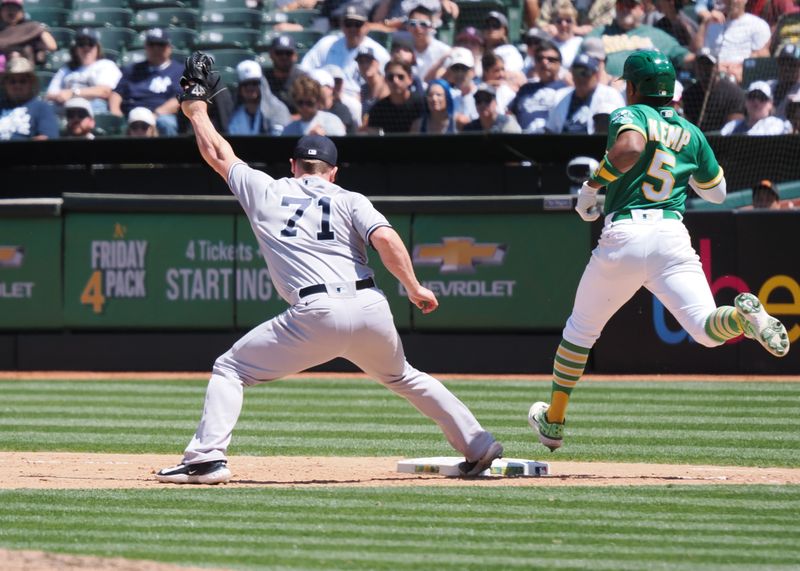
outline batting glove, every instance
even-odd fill
[[[584,221],[592,222],[598,219],[601,214],[600,208],[597,204],[597,190],[584,182],[577,196],[577,202],[575,208],[576,211]]]

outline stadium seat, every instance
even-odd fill
[[[207,31],[219,28],[230,28],[237,27],[258,30],[261,26],[262,14],[259,10],[231,8],[229,9],[219,9],[201,12],[201,27],[202,31]]]
[[[194,43],[194,47],[201,50],[210,49],[235,48],[251,48],[256,45],[261,37],[261,32],[257,30],[244,29],[240,28],[220,28],[207,31],[201,32]]]
[[[132,46],[137,36],[137,32],[130,28],[102,27],[96,29],[100,42],[105,50],[112,49],[120,52]]]
[[[63,27],[67,25],[70,15],[70,11],[66,9],[46,6],[42,7],[38,7],[34,5],[30,7],[26,5],[25,10],[28,19],[46,24],[50,27]]]
[[[55,75],[55,71],[45,70],[37,70],[35,74],[39,82],[39,94],[45,94],[54,75]]]
[[[770,50],[773,55],[777,55],[782,46],[786,43],[795,43],[800,42],[800,13],[793,13],[789,14],[784,14],[778,21],[773,32]]]
[[[133,27],[140,30],[157,27],[179,27],[192,29],[196,29],[199,20],[198,11],[194,9],[186,8],[155,8],[151,9],[141,10],[136,13]]]
[[[263,69],[270,69],[274,66],[271,58],[268,52],[261,52],[256,55],[256,60]]]
[[[311,28],[317,19],[322,17],[321,11],[314,9],[299,9],[285,12],[288,22],[298,24],[306,28]]]
[[[227,67],[235,69],[239,62],[246,60],[254,60],[256,56],[255,52],[251,50],[241,49],[216,49],[214,50],[207,50],[207,53],[211,55],[214,59],[215,64],[215,68],[222,68]]]
[[[269,30],[277,24],[289,22],[286,12],[277,10],[262,11],[262,30]]]
[[[236,88],[238,80],[238,76],[234,67],[220,67],[215,69],[219,73],[221,84],[226,85],[231,91],[232,96],[236,99]]]
[[[62,67],[70,62],[71,56],[69,48],[62,48],[48,54],[43,67],[44,70],[56,72]]]
[[[129,4],[132,9],[137,10],[172,7],[179,8],[184,8],[193,7],[183,0],[129,0]]]
[[[120,68],[124,67],[131,64],[140,62],[145,60],[146,57],[144,49],[131,49],[125,51],[122,55],[118,64]]]
[[[170,36],[170,40],[174,48],[179,49],[192,49],[198,34],[195,30],[187,28],[171,27],[168,31]],[[135,49],[143,48],[147,29],[143,29],[134,39],[129,47]]]
[[[200,9],[204,11],[208,10],[231,9],[235,8],[240,9],[246,9],[250,7],[247,0],[200,0]]]
[[[374,31],[369,31],[367,35],[382,46],[388,51],[391,49],[392,34],[385,31],[376,30],[372,30]]]
[[[457,0],[457,4],[459,9],[459,16],[456,22],[456,34],[464,28],[471,26],[481,30],[482,25],[487,13],[491,11],[497,11],[507,15],[507,11],[506,7],[501,0]]]
[[[108,113],[95,113],[96,134],[99,136],[118,136],[124,133],[126,126],[126,121],[124,117],[119,116]]]
[[[128,8],[128,0],[73,0],[73,4],[72,6],[73,10],[92,10],[98,8]]]
[[[68,24],[72,27],[81,27],[85,26],[90,27],[129,27],[133,18],[133,14],[132,10],[124,8],[95,8],[84,10],[73,10]]]
[[[27,11],[32,8],[58,8],[70,10],[72,7],[72,0],[24,0],[24,9]]]
[[[54,38],[59,48],[68,47],[71,45],[75,35],[75,30],[65,27],[51,27],[47,30]]]
[[[325,35],[321,32],[312,30],[275,32],[271,31],[264,32],[260,42],[258,42],[255,49],[260,52],[268,51],[274,37],[281,35],[292,37],[295,41],[298,57],[302,58],[317,41]]]
[[[777,78],[777,58],[769,57],[748,58],[743,61],[743,71],[741,84],[745,89],[754,81],[760,80],[767,81]]]

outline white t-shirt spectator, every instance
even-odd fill
[[[117,85],[122,74],[120,69],[113,61],[106,59],[100,59],[89,65],[71,69],[66,65],[61,67],[52,78],[47,90],[47,94],[53,94],[65,89],[80,89],[97,86],[107,86],[113,90]]]
[[[561,67],[568,70],[571,66],[574,59],[579,52],[579,50],[584,38],[579,36],[574,36],[562,43],[555,39],[552,40],[554,44],[558,47],[561,54],[562,60]]]
[[[288,136],[302,136],[308,134],[312,126],[318,125],[324,129],[326,136],[346,136],[346,128],[340,118],[330,112],[319,110],[315,115],[311,121],[303,121],[299,119],[288,124],[283,131],[281,135]]]
[[[362,82],[355,57],[361,47],[371,48],[374,56],[382,70],[391,57],[384,47],[370,37],[365,37],[359,47],[348,49],[345,37],[325,36],[316,43],[303,58],[300,64],[301,69],[307,72],[329,65],[335,65],[342,69],[344,77],[344,90],[355,96],[360,96],[360,87]]]
[[[771,37],[771,32],[768,22],[750,13],[744,13],[742,16],[732,21],[728,21],[724,24],[712,23],[708,25],[703,45],[710,48],[713,54],[717,55],[719,63],[741,63],[754,52],[764,47],[769,41]]]
[[[523,73],[524,61],[519,49],[509,43],[495,47],[493,51],[495,54],[503,60],[504,65],[506,72],[516,72]]]
[[[424,52],[418,52],[414,50],[415,55],[417,76],[424,80],[426,74],[434,64],[438,62],[452,50],[451,46],[432,37],[427,48]]]
[[[570,114],[570,108],[575,90],[574,87],[565,88],[560,91],[556,105],[549,113],[545,132],[558,134],[563,133],[578,132],[577,128],[583,125],[587,134],[594,134],[594,115],[606,112],[607,109],[616,109],[626,105],[620,92],[609,86],[602,84],[598,84],[589,101],[578,107]]]
[[[770,116],[762,119],[755,123],[752,127],[748,129],[744,120],[737,120],[731,121],[724,125],[720,132],[723,136],[739,134],[753,136],[767,136],[791,134],[792,130],[791,125],[787,120],[774,116]]]

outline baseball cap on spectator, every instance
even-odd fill
[[[332,140],[325,136],[317,135],[307,135],[300,138],[295,147],[293,155],[294,159],[300,159],[321,160],[335,167],[337,161],[338,155],[337,149]]]
[[[780,49],[777,55],[777,59],[800,59],[800,45],[792,42],[784,44]]]
[[[599,61],[595,58],[584,53],[581,53],[576,56],[573,61],[571,67],[574,68],[584,68],[589,69],[593,74],[599,70]]]
[[[4,75],[13,74],[27,74],[36,77],[33,65],[25,56],[13,56],[7,61]]]
[[[499,22],[502,27],[508,28],[508,21],[505,15],[498,11],[491,11],[486,14],[483,22],[485,27],[490,22],[494,20],[495,21]]]
[[[704,59],[708,61],[713,64],[717,64],[717,58],[709,47],[704,46],[697,52],[696,56],[697,60]]]
[[[309,72],[309,76],[316,81],[322,86],[325,87],[334,88],[335,84],[333,76],[326,70],[321,68],[317,68]]]
[[[585,38],[580,47],[580,52],[592,57],[600,61],[605,61],[606,57],[605,47],[601,38],[596,37]]]
[[[154,44],[169,45],[171,42],[170,38],[169,33],[166,28],[152,28],[154,29],[147,30],[145,36],[145,44]]]
[[[772,90],[770,86],[767,82],[758,80],[751,83],[747,90],[748,97],[752,93],[760,93],[769,100],[772,100],[773,98]]]
[[[529,45],[541,43],[543,41],[551,41],[552,37],[549,33],[537,27],[532,27],[526,32],[524,40],[525,44]]]
[[[475,27],[469,26],[464,28],[461,32],[459,32],[454,41],[454,45],[465,45],[476,44],[483,45],[484,43],[483,39],[478,30]]]
[[[454,47],[451,52],[447,60],[446,66],[449,68],[458,65],[462,65],[468,68],[474,68],[475,62],[474,55],[469,49],[462,47]]]
[[[346,5],[341,16],[342,20],[353,20],[365,22],[368,20],[368,16],[366,8],[360,2],[353,2]]]
[[[753,188],[754,192],[758,190],[766,190],[772,193],[776,198],[779,197],[778,191],[774,184],[769,179],[763,179],[756,184]]]
[[[270,50],[277,50],[296,51],[296,44],[295,40],[291,37],[286,35],[281,35],[274,37],[270,45]]]
[[[85,111],[90,117],[94,118],[94,112],[91,104],[87,99],[79,97],[75,97],[68,100],[64,105],[65,112],[76,109]]]
[[[496,88],[489,84],[485,83],[481,83],[477,88],[475,94],[476,95],[480,93],[486,93],[492,96],[496,96]]]
[[[399,33],[393,34],[390,51],[392,53],[398,50],[406,50],[412,52],[414,51],[413,44],[410,38],[407,34]]]
[[[75,35],[74,38],[76,42],[79,40],[89,40],[92,44],[99,44],[99,36],[97,32],[94,28],[85,27],[78,30]]]
[[[355,59],[357,61],[360,59],[376,59],[374,52],[374,50],[370,47],[365,46],[361,46],[358,50],[356,54]]]
[[[259,80],[263,77],[263,73],[259,64],[253,60],[245,60],[236,65],[236,69],[238,82],[242,82],[255,80]]]
[[[152,127],[156,126],[156,118],[153,112],[147,108],[139,106],[141,107],[136,107],[131,110],[128,115],[127,122],[129,125],[137,122],[142,122]]]

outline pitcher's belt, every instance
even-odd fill
[[[315,284],[317,285],[307,286],[300,289],[298,293],[298,297],[301,298],[314,294],[327,292],[327,286],[324,284]],[[363,279],[355,282],[355,290],[361,290],[375,287],[374,279],[371,276],[370,278]]]
[[[616,222],[616,221],[632,219],[632,215],[630,211],[624,211],[615,213],[612,218],[612,222]],[[682,220],[681,214],[677,212],[669,210],[664,210],[662,215],[664,219]]]

